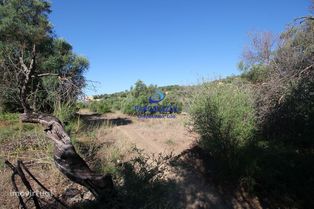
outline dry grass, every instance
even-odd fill
[[[220,196],[214,192],[213,186],[207,184],[194,170],[170,167],[166,164],[172,151],[179,153],[189,147],[196,137],[187,131],[184,125],[186,116],[179,116],[175,119],[147,119],[143,120],[119,114],[111,113],[98,117],[105,119],[125,118],[132,121],[126,125],[119,125],[111,123],[94,124],[81,132],[79,127],[73,126],[71,137],[73,143],[80,155],[85,159],[92,169],[100,173],[108,172],[113,174],[116,187],[120,199],[112,204],[132,205],[136,208],[197,208],[195,204],[206,204],[211,201],[219,200]],[[9,159],[13,164],[18,159],[22,159],[30,170],[52,193],[71,205],[79,203],[77,208],[82,207],[81,203],[90,195],[85,188],[73,183],[63,176],[56,168],[52,158],[53,146],[51,141],[44,136],[42,128],[36,125],[24,125],[16,121],[0,121],[0,132],[7,132],[5,137],[0,142],[0,203],[0,209],[15,209],[19,206],[16,196],[9,195],[13,188],[10,179],[11,171],[3,166],[4,159]],[[70,198],[65,194],[70,190],[77,190],[80,197]],[[195,193],[211,197],[203,199],[193,196]],[[34,184],[34,181],[30,181],[35,191],[43,191]],[[78,126],[82,125],[81,121],[75,121]],[[145,151],[139,151],[135,146]],[[224,205],[218,201],[217,205]],[[4,123],[11,126],[3,126]],[[102,208],[102,206],[93,208]],[[178,207],[173,207],[178,204]]]
[[[78,189],[83,193],[87,191],[80,186],[71,182],[65,177],[59,171],[55,166],[53,160],[53,145],[50,139],[46,138],[42,127],[38,125],[22,124],[18,121],[6,121],[0,120],[0,132],[1,138],[0,145],[0,186],[0,209],[14,209],[18,207],[18,200],[16,195],[14,195],[11,180],[12,171],[4,165],[4,161],[7,160],[14,164],[19,160],[22,160],[37,179],[55,195],[62,199],[62,194],[68,189]],[[89,131],[72,135],[73,142],[81,156],[86,159],[92,168],[100,167],[99,172],[106,170],[103,163],[116,161],[123,155],[119,153],[124,152],[126,143],[118,143],[108,140],[107,136],[110,132],[105,124]],[[34,191],[43,192],[43,190],[36,185],[34,181],[30,180],[32,186]],[[20,192],[26,192],[25,188],[21,187]],[[17,185],[23,185],[18,180]],[[96,162],[99,162],[98,166]]]
[[[132,152],[133,146],[138,145],[143,148],[141,142],[148,145],[154,141],[153,147],[155,146],[153,153],[163,152],[171,145],[164,139],[174,139],[179,140],[183,138],[182,127],[178,127],[178,122],[172,119],[158,120],[150,119],[143,121],[134,118],[127,118],[132,120],[132,124],[122,125],[112,124],[111,119],[123,117],[115,114],[109,114],[101,117],[106,117],[103,123],[97,123],[90,126],[86,125],[84,131],[79,131],[83,124],[81,120],[74,121],[70,130],[74,131],[71,135],[72,142],[81,156],[87,161],[91,168],[100,173],[108,172],[113,174],[117,174],[119,166],[135,157],[138,153]],[[0,153],[0,168],[1,176],[0,181],[1,187],[0,196],[1,208],[17,208],[18,204],[17,196],[12,195],[11,171],[3,165],[5,159],[15,164],[17,160],[22,160],[36,177],[55,195],[61,197],[67,188],[74,188],[86,192],[84,188],[72,183],[59,172],[55,166],[52,158],[53,154],[53,145],[51,141],[45,137],[44,132],[41,126],[30,124],[23,124],[16,120],[0,120],[0,142],[1,146]],[[43,191],[32,181],[30,181],[34,189],[38,191]],[[172,149],[176,143],[171,140],[167,140],[171,142]],[[24,192],[24,187],[20,189]]]
[[[53,147],[50,141],[44,136],[42,128],[37,125],[21,124],[17,121],[1,121],[0,124],[6,124],[6,126],[0,126],[0,131],[2,138],[1,143],[0,156],[1,162],[0,171],[1,175],[0,182],[1,187],[0,196],[1,205],[0,208],[18,208],[18,203],[17,198],[14,194],[11,182],[11,176],[12,172],[4,165],[4,160],[8,160],[14,164],[19,160],[22,160],[30,170],[47,188],[51,189],[52,193],[57,194],[61,193],[61,189],[67,184],[68,180],[61,175],[59,171],[55,168],[52,157]],[[30,181],[35,191],[44,191],[35,185],[33,181]],[[20,187],[22,193],[27,191],[24,187]],[[22,185],[19,181],[18,177],[18,185]]]

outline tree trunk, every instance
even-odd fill
[[[45,133],[49,138],[53,140],[54,144],[54,160],[56,165],[58,169],[72,181],[88,188],[98,200],[99,199],[107,195],[112,193],[113,189],[113,184],[112,179],[110,175],[99,175],[94,173],[89,167],[86,163],[77,153],[74,147],[71,142],[70,138],[67,133],[66,133],[62,124],[56,117],[49,115],[45,114],[31,113],[22,113],[21,118],[22,122],[33,123],[38,123],[43,125]]]
[[[32,55],[28,66],[24,63],[23,52],[19,58],[20,66],[24,76],[20,89],[20,98],[24,111],[21,117],[22,122],[34,123],[38,123],[44,126],[44,130],[49,138],[53,140],[54,144],[54,160],[56,165],[59,170],[71,180],[89,189],[97,199],[104,197],[113,191],[113,183],[110,175],[98,175],[91,171],[87,164],[77,153],[68,135],[65,131],[63,126],[59,119],[53,116],[46,114],[34,113],[29,104],[27,98],[31,92],[29,87],[32,76],[36,76],[36,62],[35,64],[36,52],[36,45],[34,44],[31,54]],[[49,74],[37,74],[38,75],[51,75]]]

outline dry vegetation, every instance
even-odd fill
[[[243,194],[234,195],[224,191],[220,192],[211,182],[204,179],[203,175],[206,175],[199,151],[189,150],[195,143],[197,135],[187,130],[186,124],[187,115],[177,115],[177,119],[152,119],[142,120],[135,117],[116,113],[95,116],[85,112],[75,124],[80,126],[80,128],[73,126],[71,136],[75,147],[91,168],[99,173],[111,173],[114,177],[118,196],[109,204],[108,208],[131,208],[152,208],[194,208],[215,206],[215,208],[240,208],[257,200],[250,198],[243,198]],[[1,134],[9,129],[15,129],[11,134],[19,133],[20,135],[1,140],[1,163],[5,158],[15,163],[17,159],[22,159],[33,174],[55,195],[61,200],[75,208],[101,208],[87,189],[71,182],[56,169],[52,158],[53,152],[51,142],[42,133],[42,128],[37,125],[26,125],[19,123],[16,117],[12,120],[1,120],[1,124],[7,123],[0,128]],[[18,204],[16,196],[12,195],[11,172],[9,168],[1,166],[1,186],[1,208],[16,208]],[[44,198],[51,209],[59,206],[50,198]],[[44,191],[33,182],[35,181],[30,181],[35,191]],[[225,198],[235,202],[225,203]],[[132,121],[126,124],[121,121]],[[75,130],[84,130],[78,132]]]
[[[314,140],[314,17],[310,15],[299,18],[275,39],[271,33],[253,34],[250,47],[245,50],[239,66],[241,75],[192,86],[165,86],[147,85],[140,79],[127,91],[97,96],[98,100],[87,103],[79,99],[87,83],[84,73],[88,67],[88,60],[75,54],[70,44],[56,36],[49,21],[50,3],[45,0],[0,0],[0,173],[0,208],[18,208],[18,199],[23,209],[34,208],[32,204],[45,209],[62,208],[60,200],[73,209],[150,209],[185,208],[189,209],[208,208],[314,208]],[[28,185],[27,178],[39,198],[40,206],[34,195],[24,197],[26,208],[13,192],[14,183],[26,195]],[[46,193],[32,174],[58,198],[53,198]],[[161,117],[170,115],[176,118],[162,118],[140,119],[135,116],[148,116]],[[20,177],[13,181],[16,174]],[[90,112],[81,108],[89,108]],[[23,170],[27,174],[25,180]]]

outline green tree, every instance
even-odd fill
[[[19,111],[27,109],[52,111],[57,104],[60,106],[62,102],[75,100],[85,85],[85,79],[83,75],[88,66],[88,62],[85,58],[78,56],[72,52],[72,46],[65,41],[57,38],[52,31],[52,26],[48,19],[48,15],[50,12],[50,4],[44,0],[2,0],[0,3],[0,66],[1,73],[0,78],[0,86],[1,90],[0,101],[4,110],[15,111]],[[22,97],[27,91],[29,93]],[[27,106],[23,108],[23,104]],[[22,99],[26,101],[19,101]]]
[[[74,54],[70,45],[64,41],[56,38],[52,31],[52,27],[48,20],[48,15],[50,11],[50,4],[45,0],[0,0],[0,46],[1,92],[11,89],[19,93],[17,95],[24,113],[20,115],[21,121],[25,123],[38,123],[43,126],[46,134],[54,143],[54,160],[57,167],[60,171],[72,181],[81,185],[89,189],[96,198],[102,199],[104,195],[112,193],[113,189],[113,183],[110,175],[99,175],[92,171],[84,160],[79,155],[76,151],[69,136],[59,118],[53,116],[46,113],[41,113],[36,109],[41,106],[34,101],[38,101],[43,104],[45,98],[55,94],[52,98],[55,98],[60,107],[72,108],[71,101],[76,99],[85,83],[83,73],[86,69],[88,65],[87,60]],[[62,115],[67,115],[62,111],[60,111]],[[23,165],[18,161],[18,166]],[[36,205],[35,198],[33,203]]]
[[[131,93],[133,97],[137,98],[142,95],[145,95],[147,92],[147,87],[145,83],[143,81],[139,80],[135,83],[134,87],[132,87]]]

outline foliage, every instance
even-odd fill
[[[173,105],[177,107],[178,112],[181,112],[185,106],[183,105],[189,98],[189,94],[188,90],[190,87],[175,85],[165,86],[159,87],[152,85],[147,86],[144,82],[139,80],[135,84],[135,85],[131,87],[130,91],[124,91],[111,94],[103,94],[94,96],[94,99],[100,99],[106,101],[111,110],[111,111],[120,110],[127,114],[133,115],[137,113],[134,107],[137,106],[145,106],[149,105],[148,98],[154,94],[157,89],[161,90],[166,96],[164,100],[159,103],[159,105],[166,106]],[[147,111],[146,114],[150,114],[154,112]]]
[[[135,108],[133,108],[137,105],[145,105],[146,103],[141,101],[139,98],[134,98],[130,95],[126,98],[125,98],[121,105],[123,113],[127,114],[132,115],[136,114]]]
[[[135,106],[142,106],[149,105],[149,101],[148,100],[149,96],[153,94],[157,87],[155,86],[146,86],[146,85],[143,81],[139,80],[135,83],[134,87],[132,86],[130,91],[128,95],[124,100],[122,103],[122,111],[127,114],[136,114]]]
[[[261,83],[267,78],[267,74],[269,70],[270,70],[268,66],[273,58],[275,45],[276,45],[276,38],[272,33],[268,32],[258,32],[260,33],[255,32],[249,34],[250,40],[250,46],[245,48],[242,55],[242,60],[238,63],[238,68],[242,73],[241,77],[245,78],[253,83]]]
[[[179,97],[174,89],[179,89],[179,86],[170,86],[157,88],[157,86],[151,85],[148,86],[139,80],[135,84],[131,89],[128,95],[122,102],[121,108],[124,113],[133,115],[138,113],[135,107],[147,107],[146,111],[143,110],[141,113],[144,114],[167,113],[173,113],[173,112],[175,107],[177,113],[181,112],[183,107],[183,103],[177,98]],[[165,95],[165,99],[164,99],[157,104],[149,104],[149,97],[155,93],[157,89],[162,90]],[[166,111],[159,112],[154,109],[155,106],[168,107],[171,105],[173,108],[162,108]],[[165,91],[168,89],[169,91]]]
[[[55,103],[54,112],[53,114],[57,117],[59,118],[62,123],[66,124],[75,119],[75,115],[78,110],[76,106],[75,106],[70,102],[68,103]]]
[[[134,148],[133,152],[138,154],[127,162],[122,164],[119,169],[119,173],[116,179],[120,181],[117,189],[119,198],[123,201],[117,204],[123,204],[124,207],[131,208],[154,208],[158,209],[165,208],[175,208],[176,203],[169,198],[171,194],[175,189],[175,185],[173,181],[163,179],[163,175],[165,174],[166,170],[166,166],[168,162],[171,158],[171,155],[167,156],[158,155],[152,157],[144,153],[136,148]]]
[[[259,64],[254,65],[249,68],[250,69],[243,69],[247,67],[245,66],[244,65],[242,61],[241,61],[238,66],[239,70],[240,68],[243,73],[241,75],[242,78],[246,79],[251,82],[255,84],[257,83],[261,83],[266,80],[268,74],[269,68],[267,65]]]
[[[283,137],[298,138],[296,134],[303,130],[310,130],[311,128],[312,103],[313,99],[312,95],[313,77],[313,62],[312,58],[314,53],[314,40],[313,36],[314,30],[314,21],[310,19],[305,21],[299,26],[295,26],[290,28],[282,34],[280,40],[281,44],[274,54],[274,57],[267,67],[271,69],[266,80],[264,85],[259,86],[257,106],[261,125],[266,138],[281,138]],[[276,131],[279,135],[274,136]],[[304,128],[298,128],[299,125]],[[305,136],[309,134],[300,134]]]
[[[102,114],[110,112],[111,110],[110,106],[107,101],[103,100],[99,101],[94,101],[89,104],[89,109],[93,112],[99,113]]]
[[[51,24],[48,19],[50,11],[50,4],[45,0],[9,0],[0,2],[0,68],[2,72],[0,76],[0,104],[2,111],[9,111],[11,112],[22,111],[20,93],[21,87],[26,77],[25,72],[26,68],[33,70],[27,89],[30,93],[27,98],[27,102],[34,111],[52,112],[54,107],[54,102],[58,101],[62,103],[71,100],[75,100],[85,85],[85,79],[83,75],[88,66],[88,62],[86,58],[78,56],[72,52],[72,46],[63,40],[56,38]]]
[[[18,121],[19,117],[20,116],[16,113],[0,113],[0,120],[9,121]]]
[[[218,174],[224,181],[229,174],[243,186],[261,197],[261,199],[267,198],[271,208],[287,207],[300,208],[310,208],[314,206],[313,198],[314,144],[314,102],[314,75],[313,71],[314,43],[314,22],[312,16],[304,18],[300,24],[293,25],[281,34],[277,48],[266,47],[266,56],[262,56],[263,48],[259,48],[242,62],[239,67],[243,73],[241,77],[249,81],[253,85],[244,85],[238,82],[235,86],[234,79],[213,82],[209,84],[204,84],[203,90],[196,96],[192,104],[191,113],[196,131],[201,135],[200,145],[211,154],[214,160],[213,164],[222,171]]]
[[[171,106],[176,107],[177,111],[176,113],[180,113],[182,112],[183,104],[178,98],[178,95],[177,97],[176,92],[172,92],[170,91],[169,93],[168,91],[164,100],[162,100],[160,104],[163,106]],[[172,109],[170,108],[168,113],[172,114],[171,113]]]
[[[135,147],[129,148],[128,146],[127,150],[122,150],[116,144],[112,144],[108,147],[96,142],[94,137],[88,141],[83,143],[78,141],[75,144],[77,149],[90,163],[95,165],[95,168],[101,172],[109,172],[113,177],[115,182],[115,186],[116,193],[114,197],[97,202],[90,202],[84,207],[80,202],[75,208],[105,208],[125,208],[136,209],[141,208],[154,209],[177,208],[177,202],[175,202],[172,195],[177,188],[175,182],[172,180],[166,180],[164,177],[167,172],[167,166],[173,155],[150,155],[146,154],[141,150]],[[99,158],[95,158],[95,156],[102,156]]]
[[[314,23],[313,19],[306,19],[299,25],[293,26],[283,33],[280,40],[281,44],[276,51],[272,60],[268,67],[271,69],[264,84],[258,87],[256,105],[259,118],[258,123],[263,143],[269,144],[267,148],[262,149],[259,164],[260,172],[256,172],[255,175],[259,183],[259,189],[265,192],[271,192],[272,196],[284,204],[301,208],[312,208],[314,203],[310,197],[314,195],[313,190],[314,185],[313,181],[314,171],[314,110],[314,75],[313,71],[314,43]]]
[[[79,110],[80,109],[88,108],[88,104],[85,102],[78,101],[76,104],[76,106]]]
[[[240,81],[227,83],[221,82],[207,83],[203,84],[200,91],[193,100],[191,106],[191,115],[195,131],[200,134],[200,146],[204,149],[216,160],[221,161],[222,165],[230,169],[236,168],[239,162],[238,155],[242,148],[248,144],[254,135],[255,127],[255,118],[254,101],[248,84],[246,84],[239,80]]]

